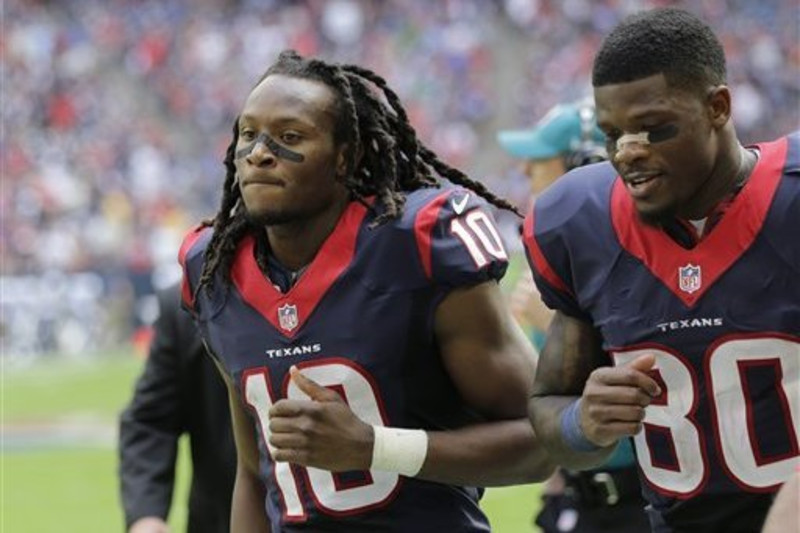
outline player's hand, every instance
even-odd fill
[[[132,524],[127,533],[169,533],[170,531],[169,527],[165,521],[159,517],[148,516],[150,517],[144,517],[137,520]]]
[[[371,464],[374,437],[372,428],[356,416],[342,398],[334,391],[320,385],[302,374],[295,366],[290,371],[292,380],[298,388],[308,396],[309,400],[284,399],[275,403],[269,411],[271,436],[268,443],[275,449],[271,452],[275,461],[284,461],[319,468],[335,472],[353,470],[368,470]]]
[[[581,399],[580,420],[582,430],[587,439],[601,447],[609,446],[621,438],[635,435],[641,430],[646,408],[654,398],[662,394],[659,385],[647,372],[652,368],[655,362],[655,355],[645,354],[622,366],[598,368],[592,372],[585,386]]]

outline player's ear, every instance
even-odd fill
[[[349,143],[344,143],[338,148],[336,167],[336,176],[341,179],[347,176],[348,172],[353,172],[355,168],[358,168],[363,157],[364,150],[361,144],[357,146],[353,164],[353,169],[348,169],[348,160],[351,149]]]
[[[711,89],[708,94],[707,107],[710,122],[713,128],[718,129],[722,128],[731,119],[731,96],[729,88],[725,85],[720,85]]]

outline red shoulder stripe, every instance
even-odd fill
[[[437,196],[418,211],[414,224],[414,233],[419,254],[425,274],[428,279],[432,279],[432,271],[431,232],[437,221],[442,207],[451,191],[448,190]]]
[[[549,263],[543,253],[535,238],[534,231],[534,215],[535,211],[532,209],[524,220],[523,229],[523,241],[532,265],[536,272],[555,288],[574,297],[572,290],[567,285],[558,275]]]
[[[194,309],[194,301],[193,292],[189,282],[186,264],[186,257],[188,253],[201,237],[208,226],[198,225],[187,234],[182,243],[178,253],[178,260],[183,272],[183,276],[181,286],[181,298],[185,305],[190,309]]]

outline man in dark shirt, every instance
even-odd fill
[[[160,314],[154,325],[154,335],[145,369],[137,383],[132,400],[121,415],[119,445],[121,498],[125,514],[126,530],[130,533],[168,532],[166,521],[173,493],[178,441],[181,435],[188,434],[190,439],[193,471],[187,530],[191,533],[220,533],[229,531],[230,507],[235,469],[235,455],[225,386],[211,360],[206,354],[191,318],[180,306],[178,285],[159,293]]]

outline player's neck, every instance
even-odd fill
[[[299,270],[311,263],[324,242],[333,231],[349,202],[334,202],[331,207],[312,217],[299,221],[276,225],[272,225],[265,228],[270,250],[281,264],[293,271]]]
[[[758,158],[755,152],[744,148],[737,143],[732,153],[718,164],[712,175],[688,204],[678,211],[678,216],[686,220],[698,220],[706,217],[722,202],[738,191],[748,179],[754,168]]]

